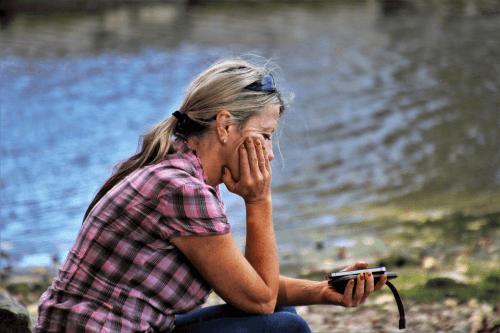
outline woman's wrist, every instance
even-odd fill
[[[325,295],[325,287],[328,287],[323,282],[285,277],[283,276],[280,280],[280,305],[287,306],[305,305],[326,304],[330,304]]]
[[[318,304],[326,304],[333,305],[331,304],[337,305],[336,302],[332,302],[332,296],[331,298],[332,290],[327,280],[323,280],[325,281],[318,282],[318,293],[319,297]]]
[[[314,289],[315,287],[315,295],[317,295],[317,300],[316,298],[314,304],[330,304],[326,295],[327,291],[329,287],[327,281],[322,281],[320,282],[315,282]]]
[[[256,223],[260,224],[265,221],[272,223],[272,202],[270,198],[265,200],[253,201],[245,201],[246,214],[247,218],[247,223],[258,222]]]
[[[245,205],[255,206],[268,205],[272,205],[272,198],[270,194],[269,195],[261,198],[255,199],[245,199]]]

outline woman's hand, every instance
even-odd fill
[[[267,155],[265,146],[262,140],[258,138],[246,138],[244,142],[239,148],[239,159],[240,177],[238,181],[234,180],[229,169],[225,167],[222,179],[228,190],[241,196],[247,204],[268,201],[271,199],[271,178],[272,174],[270,164]]]
[[[387,277],[384,273],[376,285],[374,285],[374,280],[372,272],[359,274],[357,278],[356,288],[354,290],[354,280],[349,281],[345,289],[343,294],[337,292],[333,290],[327,281],[322,282],[322,289],[321,293],[322,303],[340,305],[346,307],[354,307],[364,303],[369,295],[374,291],[382,288],[385,284],[387,280]],[[364,269],[368,267],[368,264],[364,262],[358,262],[354,265],[346,268],[342,271],[349,271],[353,270]]]

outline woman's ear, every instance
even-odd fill
[[[229,134],[229,129],[231,117],[231,115],[228,111],[223,109],[223,110],[218,113],[216,117],[216,131],[219,141],[223,144],[227,142]]]

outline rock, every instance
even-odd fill
[[[421,265],[422,269],[426,270],[427,271],[433,270],[437,267],[438,263],[436,259],[433,257],[429,256],[425,256],[422,258]]]
[[[338,247],[337,250],[336,256],[338,260],[345,260],[347,257],[347,251],[346,247]]]
[[[450,298],[446,298],[443,303],[446,307],[451,307],[453,308],[457,306],[458,305],[458,301],[456,299]]]
[[[30,304],[26,307],[30,317],[33,319],[38,317],[38,302]]]
[[[486,333],[499,332],[498,308],[486,303],[480,303],[476,300],[470,303],[457,303],[452,299],[445,300],[432,303],[421,304],[405,300],[407,324],[406,332],[410,333],[423,332],[463,332]],[[297,307],[297,311],[310,325],[312,331],[322,333],[342,333],[346,332],[389,333],[404,332],[397,329],[398,317],[392,296],[388,295],[387,301],[378,302],[374,300],[356,308],[346,308],[335,306],[318,305],[305,307]]]
[[[467,277],[462,273],[454,271],[449,271],[445,272],[441,272],[440,275],[442,277],[451,279],[459,283],[467,283]]]
[[[21,305],[5,291],[0,290],[0,325],[3,333],[27,333],[31,332],[31,321],[27,310]]]
[[[394,302],[394,297],[390,294],[383,294],[379,296],[375,298],[374,297],[373,303],[377,305],[382,305]]]
[[[500,276],[491,274],[492,275],[489,275],[486,279],[486,281],[494,284],[500,284]]]
[[[377,266],[384,266],[388,268],[388,269],[392,269],[404,267],[412,265],[416,265],[419,261],[417,259],[411,256],[402,254],[398,254],[396,255],[392,255],[384,258],[378,261]]]
[[[427,288],[436,289],[449,288],[453,288],[458,286],[462,286],[463,284],[454,280],[454,279],[446,277],[437,277],[428,280],[425,285]]]
[[[480,312],[479,311],[475,311],[469,318],[468,320],[470,327],[469,333],[474,333],[479,331],[482,325],[482,320],[483,318]]]

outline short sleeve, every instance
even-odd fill
[[[162,216],[160,220],[160,227],[162,236],[168,239],[181,236],[190,236],[197,235],[202,236],[224,234],[230,232],[230,226],[227,219],[223,205],[214,188],[205,184],[185,184],[169,194],[162,197],[159,200],[158,210]]]

